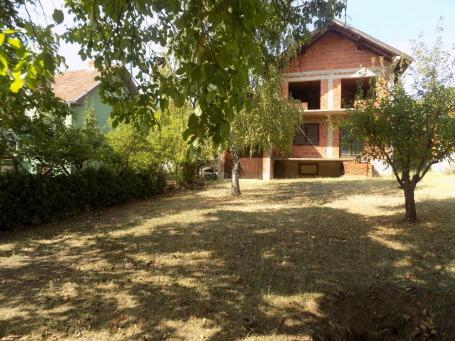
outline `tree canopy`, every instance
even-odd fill
[[[52,83],[57,68],[64,63],[64,59],[58,55],[59,41],[59,36],[53,32],[54,23],[43,26],[37,23],[31,16],[31,7],[35,5],[37,1],[21,0],[15,1],[5,0],[0,7],[0,131],[0,145],[5,147],[0,149],[0,159],[11,153],[10,147],[15,145],[7,142],[8,136],[25,133],[30,133],[31,116],[39,117],[42,113],[57,115],[63,118],[67,113],[67,106],[56,98],[52,90]]]
[[[131,121],[151,126],[157,122],[156,114],[158,110],[164,111],[172,100],[177,107],[182,106],[187,99],[194,110],[188,121],[188,128],[184,136],[194,138],[210,136],[218,144],[229,135],[229,125],[235,114],[248,107],[247,95],[250,89],[251,77],[263,75],[268,66],[276,64],[278,60],[292,53],[293,49],[309,35],[311,24],[320,28],[342,10],[345,2],[334,0],[314,0],[308,1],[254,0],[250,1],[228,0],[170,0],[166,1],[150,0],[123,1],[97,0],[80,1],[68,0],[64,3],[75,19],[75,26],[66,33],[65,40],[81,44],[80,56],[95,59],[95,66],[102,71],[101,78],[105,100],[114,105],[114,125],[120,121]],[[123,68],[118,67],[124,65],[135,77],[139,91],[132,95],[122,87]],[[176,71],[168,75],[161,72],[163,65],[168,62],[163,56],[163,50],[171,57],[169,64]]]
[[[453,90],[455,83],[455,60],[453,55],[443,49],[440,38],[432,49],[420,42],[415,43],[414,48],[415,61],[409,75],[409,85],[407,89],[400,78],[390,85],[390,77],[386,69],[379,77],[388,81],[375,83],[380,84],[389,84],[386,88],[376,88],[369,98],[357,101],[355,107],[346,123],[350,136],[361,141],[365,147],[363,153],[365,158],[380,160],[390,167],[400,187],[404,190],[405,196],[406,220],[413,222],[417,219],[414,195],[415,187],[427,173],[433,165],[446,159],[452,159],[455,152],[455,94]]]
[[[256,150],[263,152],[270,152],[272,147],[284,154],[288,154],[292,148],[292,144],[296,129],[298,124],[302,122],[302,117],[298,108],[292,99],[283,98],[281,77],[277,71],[272,70],[267,77],[261,78],[257,82],[253,92],[250,97],[249,103],[251,110],[245,109],[236,114],[231,125],[228,141],[228,146],[233,163],[231,193],[235,196],[240,195],[239,181],[238,183],[240,162],[239,158],[241,153],[250,152]]]
[[[18,116],[31,108],[44,108],[48,111],[56,109],[52,98],[51,82],[58,67],[65,64],[63,58],[57,54],[60,39],[79,44],[82,59],[91,58],[100,73],[103,100],[113,106],[113,125],[132,122],[143,128],[159,124],[157,114],[166,110],[172,101],[178,108],[188,101],[193,111],[189,118],[185,136],[191,140],[210,137],[218,144],[227,138],[234,115],[244,109],[250,110],[247,95],[250,91],[251,79],[265,74],[268,68],[284,62],[308,36],[313,28],[323,26],[344,8],[343,0],[266,0],[241,1],[237,0],[133,0],[85,0],[64,0],[64,7],[73,20],[62,36],[55,34],[54,27],[64,21],[64,12],[56,8],[52,15],[54,23],[42,25],[33,20],[30,11],[31,6],[42,7],[40,0],[4,0],[0,14],[0,87],[3,117],[17,111]],[[133,73],[138,91],[134,93],[125,88],[124,78]],[[163,73],[163,65],[176,72]]]

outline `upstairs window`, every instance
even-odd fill
[[[315,81],[293,82],[289,82],[289,97],[299,101],[307,104],[307,108],[311,110],[316,110],[320,109],[321,85],[321,80]]]
[[[355,100],[359,98],[362,99],[366,98],[370,95],[374,85],[374,78],[370,77],[363,78],[350,78],[341,80],[341,104],[342,108],[353,108]]]
[[[295,136],[293,144],[296,145],[312,145],[316,146],[319,145],[319,123],[305,123],[298,128]]]

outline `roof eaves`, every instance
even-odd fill
[[[399,50],[392,46],[366,33],[350,25],[348,25],[338,20],[334,19],[330,25],[339,27],[343,29],[351,32],[371,42],[380,47],[391,54],[395,56],[400,56],[406,59],[409,63],[413,61],[413,57],[404,52]]]
[[[81,95],[69,102],[74,104],[79,102],[81,100],[98,87],[100,83],[100,81],[96,81],[92,87],[91,87]]]

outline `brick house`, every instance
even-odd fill
[[[284,157],[276,150],[264,151],[259,157],[241,158],[241,177],[246,178],[294,178],[308,176],[323,176],[332,177],[344,175],[357,175],[370,176],[376,173],[372,162],[358,160],[357,156],[361,148],[358,144],[343,139],[343,132],[339,127],[339,122],[348,114],[347,109],[351,108],[359,85],[367,93],[371,82],[379,72],[379,58],[383,59],[385,67],[391,67],[392,63],[401,60],[398,67],[391,71],[391,80],[403,73],[412,60],[410,56],[352,27],[334,20],[325,31],[314,31],[309,43],[302,47],[296,58],[291,60],[287,68],[283,73],[283,94],[299,101],[299,106],[303,113],[304,125],[298,129],[294,138],[291,155]],[[224,153],[219,160],[219,170],[222,177],[229,176],[231,167],[228,154]]]

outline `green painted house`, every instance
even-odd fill
[[[82,123],[82,114],[86,109],[93,108],[95,112],[100,127],[104,132],[108,132],[111,128],[109,120],[112,110],[111,106],[102,102],[100,94],[100,81],[95,79],[100,73],[91,66],[89,68],[82,70],[68,71],[62,74],[56,75],[54,83],[54,91],[56,96],[67,102],[73,113],[72,117],[67,118],[67,125],[73,125],[80,126]],[[135,89],[130,77],[128,88]]]

